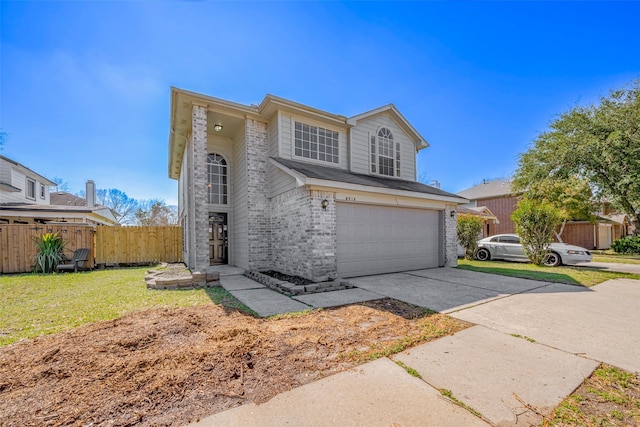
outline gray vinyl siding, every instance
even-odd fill
[[[268,152],[270,157],[279,157],[279,150],[278,127],[278,119],[279,113],[276,113],[271,119],[268,124],[269,129],[268,130],[268,141],[269,145]]]
[[[292,126],[292,121],[291,116],[284,113],[280,113],[280,128],[279,126],[281,148],[280,157],[287,159],[292,159],[292,149],[293,143]]]
[[[377,134],[378,128],[385,127],[392,131],[395,142],[400,143],[401,178],[407,180],[416,181],[416,156],[415,145],[394,121],[387,115],[383,113],[376,116],[371,117],[358,122],[356,126],[352,129],[351,152],[351,171],[356,173],[371,174],[370,169],[371,162],[370,157],[370,137]]]
[[[356,127],[352,128],[351,133],[352,138],[351,143],[351,171],[357,173],[370,174],[370,169],[369,132],[370,128],[359,123]]]
[[[290,190],[296,187],[296,180],[292,177],[277,167],[270,163],[269,168],[269,198],[271,198]]]
[[[0,189],[0,203],[20,203],[44,205],[49,204],[49,189],[47,184],[43,184],[36,176],[28,176],[12,167],[10,163],[0,160],[0,180],[22,190],[18,192],[8,191]],[[27,198],[27,177],[35,182],[35,199]],[[45,199],[40,197],[40,185],[45,185]]]
[[[247,181],[247,160],[245,134],[244,126],[233,139],[234,141],[233,166],[232,171],[234,192],[232,193],[233,207],[234,205],[233,213],[234,219],[232,232],[233,236],[232,247],[235,265],[242,268],[248,268],[248,236]]]

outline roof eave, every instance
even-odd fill
[[[461,198],[412,191],[391,189],[382,187],[369,186],[358,184],[347,183],[339,181],[335,181],[312,178],[306,178],[305,185],[344,190],[348,190],[364,192],[417,198],[421,199],[439,201],[457,205],[467,203],[468,200]]]
[[[322,110],[270,94],[267,94],[257,108],[258,112],[265,117],[270,117],[278,110],[285,110],[298,113],[307,116],[309,116],[322,121],[345,127],[347,126],[347,117]]]

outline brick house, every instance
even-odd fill
[[[457,265],[455,208],[466,199],[416,181],[416,152],[429,146],[427,142],[392,104],[349,118],[269,95],[258,105],[244,105],[172,87],[169,147],[169,177],[178,180],[179,216],[184,232],[184,261],[194,271],[207,271],[211,265],[227,264],[250,270],[272,269],[318,281],[333,277],[348,277],[414,269]]]
[[[495,217],[496,221],[487,221],[483,230],[483,237],[507,233],[514,233],[515,227],[511,219],[512,212],[516,209],[518,200],[516,196],[511,193],[511,185],[509,181],[497,179],[489,181],[483,181],[483,183],[457,193],[461,197],[468,199],[469,203],[462,205],[466,208],[477,208],[486,207]]]
[[[462,206],[469,208],[487,207],[497,218],[497,223],[486,223],[483,232],[483,238],[497,234],[514,233],[516,228],[510,218],[512,213],[517,207],[518,197],[512,194],[510,182],[498,179],[487,181],[457,193],[460,196],[466,198],[470,202]],[[562,233],[562,241],[589,249],[608,249],[614,240],[628,234],[629,221],[627,215],[615,215],[608,211],[606,203],[596,218],[595,223],[587,221],[568,221]]]

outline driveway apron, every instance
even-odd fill
[[[607,363],[634,372],[640,372],[640,333],[637,328],[640,323],[640,281],[627,279],[616,279],[588,288],[559,284],[555,284],[451,314],[454,317],[501,331],[505,333],[525,335],[543,344]]]

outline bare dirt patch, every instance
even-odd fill
[[[427,313],[422,309],[389,299],[274,319],[259,319],[216,305],[142,311],[115,320],[95,323],[66,332],[16,343],[0,349],[0,424],[10,426],[49,425],[180,425],[249,402],[261,403],[279,393],[346,369],[373,358],[464,329],[469,324],[438,314]]]

